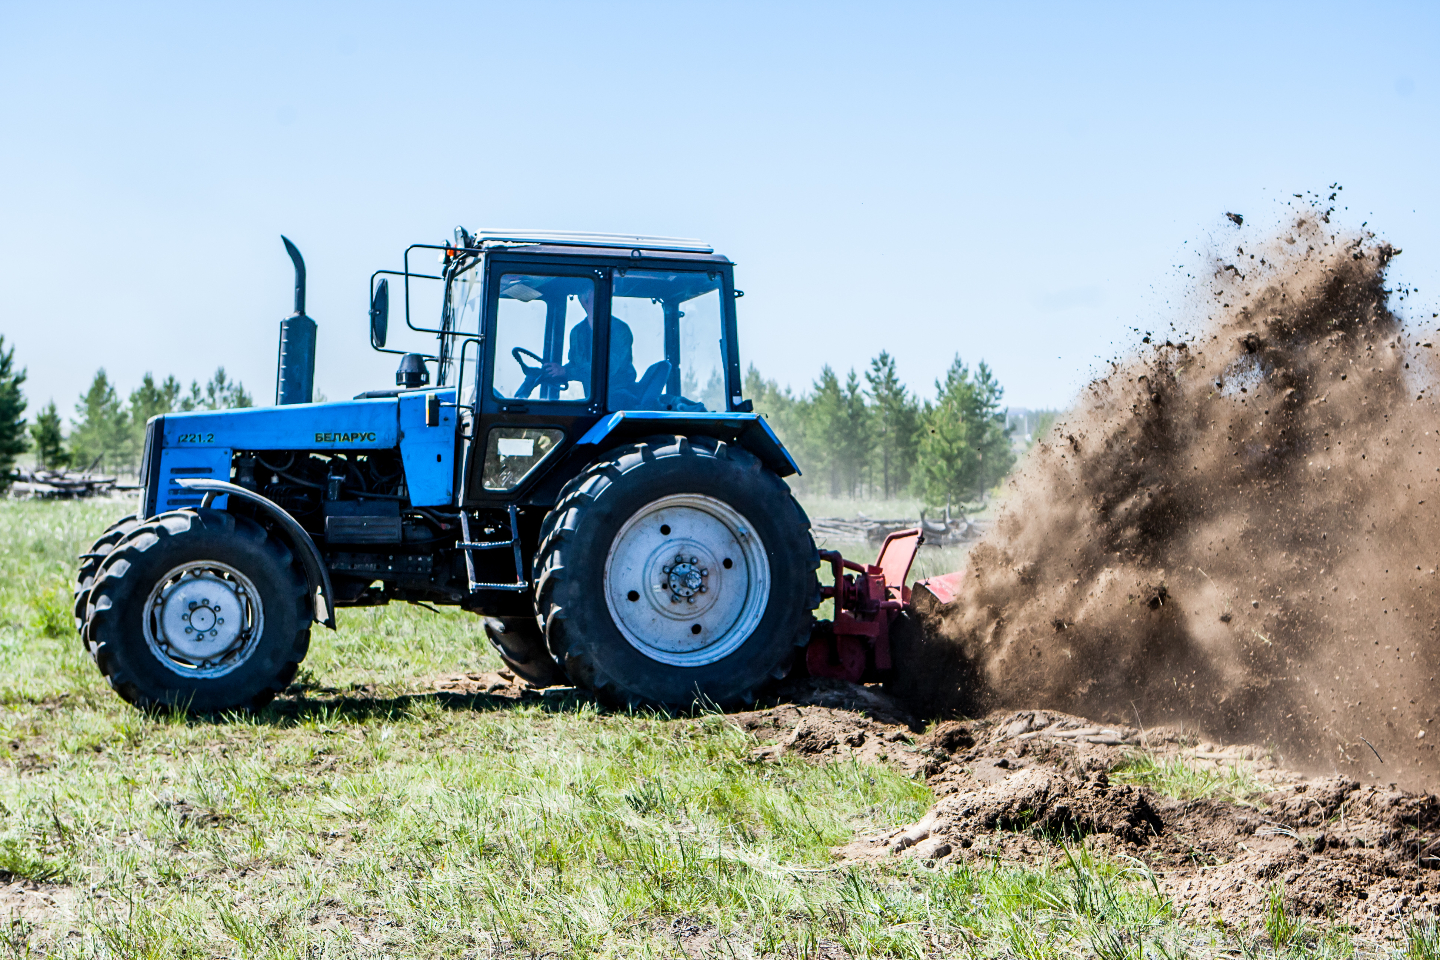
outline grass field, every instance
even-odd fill
[[[289,695],[258,715],[213,722],[141,715],[110,693],[76,639],[69,612],[72,560],[126,503],[0,503],[0,880],[5,880],[0,954],[91,957],[570,957],[1092,956],[1126,958],[1273,953],[1260,918],[1254,931],[1181,924],[1135,864],[1096,862],[1083,853],[1040,869],[995,862],[936,869],[909,861],[845,866],[831,852],[857,833],[915,821],[933,800],[924,784],[873,766],[751,762],[756,741],[720,715],[674,718],[614,714],[565,692],[521,701],[436,691],[436,677],[497,668],[472,616],[407,607],[342,612],[338,633],[318,629],[300,679]],[[1335,937],[1291,940],[1287,954],[1345,956],[1355,945]]]

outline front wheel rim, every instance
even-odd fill
[[[605,600],[618,630],[635,649],[654,660],[677,667],[698,667],[723,659],[744,644],[758,627],[769,601],[771,578],[765,547],[750,522],[727,503],[699,494],[681,494],[660,498],[639,509],[618,531],[608,551],[603,571]]]
[[[151,591],[144,609],[144,635],[148,648],[164,666],[185,678],[210,679],[225,676],[240,668],[254,652],[263,633],[263,605],[254,583],[234,567],[214,561],[195,561],[175,567],[162,577]]]

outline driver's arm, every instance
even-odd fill
[[[550,363],[545,366],[547,376],[564,383],[575,381],[588,384],[590,377],[593,329],[590,323],[581,323],[572,328],[569,335],[568,354],[569,360],[566,364]]]

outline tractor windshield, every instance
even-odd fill
[[[628,351],[637,379],[611,377],[606,401],[610,410],[634,410],[717,411],[727,409],[722,342],[723,321],[721,276],[717,273],[620,269],[615,270],[612,291],[610,346],[612,371],[620,359],[616,351]]]

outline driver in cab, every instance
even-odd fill
[[[577,295],[586,318],[571,329],[567,353],[569,360],[565,363],[548,362],[542,365],[542,382],[564,384],[574,380],[588,386],[591,382],[594,303],[593,288],[587,288]],[[636,383],[636,371],[633,361],[633,333],[625,322],[611,316],[609,331],[610,341],[609,388],[610,392],[633,390]]]

